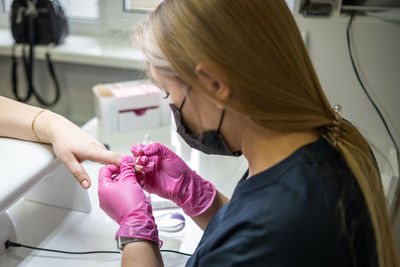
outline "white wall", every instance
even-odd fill
[[[381,120],[363,91],[352,68],[347,46],[346,33],[346,28],[349,20],[348,16],[335,15],[330,18],[305,18],[301,16],[296,17],[300,30],[306,33],[309,52],[325,92],[331,104],[342,104],[344,116],[357,126],[370,142],[374,151],[381,169],[384,187],[391,202],[396,186],[392,185],[399,180],[390,179],[394,176],[398,176],[398,163],[395,158],[394,147],[387,133]],[[382,112],[389,126],[396,141],[400,145],[400,107],[397,103],[400,99],[400,24],[387,23],[374,18],[364,17],[356,17],[353,22],[351,33],[351,40],[353,53],[361,78],[371,95]]]
[[[297,20],[300,30],[307,33],[307,40],[309,52],[325,92],[331,104],[342,104],[344,116],[359,127],[371,142],[376,145],[385,153],[392,145],[381,121],[359,85],[350,62],[346,39],[346,28],[348,21],[348,17],[339,17],[328,19],[305,18],[298,16]],[[353,22],[352,31],[352,41],[354,55],[359,72],[364,83],[383,113],[399,145],[400,143],[400,106],[398,102],[400,98],[400,25],[383,22],[370,18],[360,18],[356,17]]]

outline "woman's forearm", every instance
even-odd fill
[[[145,241],[140,242],[134,242],[126,244],[123,249],[121,267],[129,267],[133,266],[142,267],[140,266],[147,267],[157,267],[164,266],[161,255],[159,250],[153,243]]]
[[[53,150],[55,154],[65,165],[83,187],[90,188],[90,178],[80,163],[86,160],[89,160],[102,163],[119,165],[121,158],[120,154],[108,150],[100,142],[83,131],[77,126],[67,119],[62,116],[50,111],[44,111],[40,108],[28,105],[0,96],[0,136],[14,138],[29,141],[34,141],[53,145]]]
[[[192,218],[199,227],[204,231],[210,221],[214,216],[222,207],[224,205],[229,202],[229,199],[217,190],[216,195],[214,199],[213,204],[209,207],[207,211],[197,216]]]
[[[42,110],[40,108],[28,105],[0,96],[0,136],[6,137],[10,137],[24,140],[33,141],[35,140],[34,136],[31,129],[32,125],[32,121],[36,114]]]
[[[58,128],[62,128],[68,125],[68,127],[77,127],[65,118],[57,114],[50,111],[46,111],[37,116],[42,109],[37,107],[25,104],[0,96],[0,136],[7,137],[30,141],[37,141],[33,133],[32,126],[33,119],[35,119],[34,127],[35,133],[41,142],[46,143],[52,143],[54,136],[54,129]]]

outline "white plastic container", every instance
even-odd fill
[[[161,109],[161,90],[147,80],[139,80],[135,81],[109,84],[100,84],[93,87],[93,92],[95,96],[95,111],[99,122],[99,126],[106,132],[125,132],[157,127],[163,125],[161,118],[162,112],[169,112]]]

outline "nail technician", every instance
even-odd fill
[[[112,163],[119,164],[121,157],[118,153],[108,151],[102,144],[84,132],[74,124],[65,118],[51,111],[28,105],[0,96],[0,136],[15,138],[28,141],[51,144],[56,155],[65,165],[85,190],[91,186],[90,178],[82,166],[81,162],[88,160],[104,163]]]
[[[112,165],[104,166],[99,172],[99,193],[100,207],[121,226],[115,235],[123,249],[122,266],[163,266],[159,250],[161,245],[150,205],[146,200],[143,190],[174,201],[204,230],[203,236],[187,266],[399,266],[379,173],[367,142],[360,132],[341,116],[341,106],[331,107],[323,92],[295,21],[284,0],[164,0],[137,32],[136,39],[147,58],[149,75],[169,97],[179,133],[190,146],[206,153],[233,156],[244,155],[248,161],[249,168],[239,181],[230,200],[224,196],[212,184],[192,170],[173,151],[158,143],[146,145],[137,144],[132,147],[133,156],[123,156],[119,167]]]

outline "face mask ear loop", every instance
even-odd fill
[[[187,95],[191,89],[191,87],[190,85],[187,89],[187,91],[181,104],[179,108],[180,113],[182,109],[184,104],[185,104],[187,96]]]
[[[223,118],[224,120],[225,109],[223,109],[220,121],[218,129],[218,133],[220,133],[220,130],[222,126]]]
[[[184,104],[185,104],[186,98],[186,96],[185,96],[179,108],[180,113],[182,109]]]

